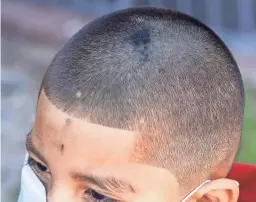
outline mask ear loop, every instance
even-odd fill
[[[183,198],[181,202],[185,202],[187,200],[192,196],[203,186],[211,181],[212,180],[207,180],[205,181],[200,185],[192,191],[184,198]]]

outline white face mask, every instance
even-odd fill
[[[29,165],[25,165],[27,163],[28,155],[26,155],[26,157],[25,162],[22,170],[21,183],[20,196],[19,194],[18,202],[46,202],[46,195],[44,187],[33,171],[30,167]],[[210,180],[206,180],[200,185],[187,195],[181,202],[185,202],[187,200],[195,193],[205,184],[209,182],[210,182]]]
[[[21,183],[20,194],[18,200],[18,202],[46,202],[46,198],[45,189],[44,187],[33,171],[29,165],[25,165],[27,163],[28,155],[26,155],[26,157],[25,162],[22,170],[21,179]]]

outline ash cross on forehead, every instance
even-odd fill
[[[73,121],[69,118],[68,117],[65,121],[65,126],[68,127],[72,122]]]
[[[65,127],[67,127],[71,125],[72,121],[70,118],[67,118],[65,121]],[[63,145],[65,144],[61,144],[60,148],[61,154],[63,154],[65,146]]]
[[[30,132],[27,134],[26,143],[27,148],[31,148],[30,144],[31,146],[31,132]],[[65,121],[65,125],[63,126],[67,127],[71,125],[72,121],[70,118],[67,118]],[[65,146],[64,144],[60,144],[59,149],[60,147],[61,154],[63,154]]]

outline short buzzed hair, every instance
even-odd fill
[[[181,185],[189,187],[212,175],[215,169],[224,166],[225,162],[230,162],[225,165],[229,167],[238,148],[241,133],[244,107],[244,92],[242,80],[238,67],[230,52],[223,42],[213,31],[203,24],[187,15],[167,9],[153,8],[131,8],[109,14],[95,20],[85,26],[67,42],[55,57],[47,70],[42,84],[42,88],[51,102],[60,109],[70,115],[98,124],[111,127],[137,131],[140,135],[138,143],[134,150],[134,154],[140,160],[156,166],[170,169],[178,178]]]

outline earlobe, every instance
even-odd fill
[[[200,198],[196,201],[208,201],[233,202],[237,202],[239,194],[239,185],[236,181],[224,178],[220,179],[214,180],[202,187],[196,194],[197,198]]]

